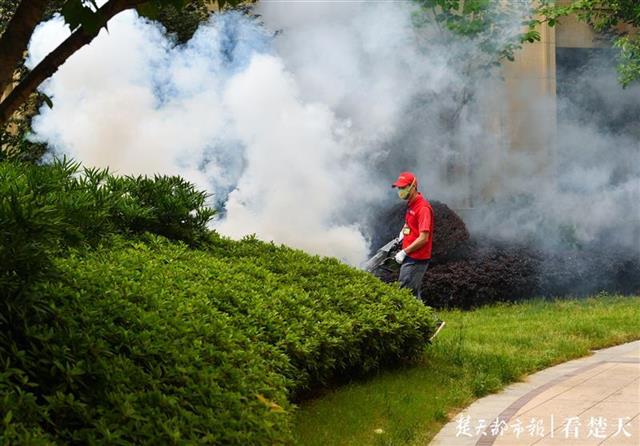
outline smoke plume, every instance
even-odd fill
[[[256,6],[257,19],[236,13],[215,14],[186,45],[176,46],[159,25],[148,22],[131,12],[118,15],[90,46],[76,53],[42,88],[54,101],[53,109],[43,108],[33,124],[36,138],[86,164],[110,168],[121,174],[179,174],[212,193],[213,203],[222,210],[214,228],[233,237],[254,233],[260,238],[285,243],[316,254],[335,256],[350,264],[359,265],[368,255],[375,235],[370,228],[382,209],[397,200],[389,185],[401,170],[415,170],[425,195],[457,207],[477,207],[467,222],[471,231],[506,240],[529,239],[553,249],[569,240],[576,243],[603,238],[628,247],[638,243],[640,167],[637,132],[607,130],[583,116],[592,104],[575,104],[576,94],[568,92],[559,104],[560,121],[552,161],[544,172],[538,152],[508,151],[509,141],[498,135],[489,112],[504,100],[504,86],[498,69],[486,69],[494,56],[479,49],[478,41],[456,37],[432,24],[416,28],[416,6],[410,2],[263,2]],[[640,98],[640,89],[622,90],[601,63],[595,60],[588,68],[600,70],[597,76],[581,72],[579,85],[598,90],[609,111],[620,115]],[[39,27],[30,45],[30,65],[34,64],[68,33],[59,17]],[[522,9],[491,38],[497,46],[511,41],[529,11],[525,1]],[[546,100],[525,89],[532,106],[548,106]]]

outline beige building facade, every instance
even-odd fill
[[[496,163],[500,165],[498,169],[501,175],[533,175],[553,179],[553,162],[556,155],[554,144],[558,130],[558,75],[559,69],[557,56],[560,51],[572,49],[607,48],[611,45],[593,31],[591,26],[572,17],[565,17],[554,27],[550,27],[545,24],[540,26],[541,41],[527,44],[516,54],[515,62],[505,62],[503,66],[504,94],[499,104],[494,104],[497,110],[497,116],[492,116],[490,126],[495,130],[499,146]],[[502,183],[497,177],[495,182],[480,191],[474,191],[471,199],[461,207],[473,207],[475,202],[487,200],[493,196]],[[523,169],[523,165],[515,165],[507,161],[521,152],[530,162],[526,164],[526,172],[514,170]],[[560,1],[567,4],[568,0]]]
[[[596,34],[589,24],[578,21],[576,17],[564,17],[554,28],[543,24],[540,28],[541,41],[524,45],[522,50],[517,53],[515,61],[505,63],[504,68],[507,100],[505,114],[508,118],[505,126],[506,136],[512,150],[521,150],[552,151],[557,119],[556,95],[557,89],[557,63],[556,56],[558,48],[593,48],[606,47],[607,43]],[[530,123],[537,123],[533,127]]]

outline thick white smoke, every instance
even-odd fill
[[[46,92],[54,98],[55,108],[43,111],[33,124],[39,138],[48,141],[53,147],[90,165],[109,167],[121,174],[179,174],[214,193],[214,198],[225,204],[225,217],[215,225],[223,233],[237,237],[253,233],[261,238],[286,243],[313,253],[336,256],[351,264],[362,263],[368,252],[367,240],[353,222],[337,223],[337,216],[345,212],[355,188],[367,182],[357,163],[351,161],[353,145],[349,140],[348,123],[338,120],[327,105],[303,100],[295,80],[278,57],[270,53],[270,36],[252,20],[235,13],[217,17],[201,28],[186,46],[175,48],[158,27],[129,13],[118,16],[110,25],[110,34],[103,32],[92,45],[75,55],[45,86]],[[64,35],[62,21],[58,20],[46,24],[37,31],[31,46],[31,65],[44,56],[53,39]]]
[[[374,174],[376,166],[387,159],[394,148],[388,144],[395,136],[416,94],[437,94],[458,80],[444,51],[427,51],[416,38],[411,16],[414,7],[409,3],[292,3],[264,2],[257,8],[264,26],[238,14],[222,14],[200,28],[189,44],[175,48],[159,27],[130,13],[120,14],[90,46],[75,54],[43,88],[55,101],[54,109],[44,109],[34,123],[37,138],[89,165],[108,166],[120,174],[179,174],[212,192],[218,204],[224,204],[224,217],[215,224],[218,231],[236,237],[255,232],[260,238],[286,243],[313,253],[336,256],[354,265],[364,261],[370,248],[362,227],[371,203],[393,196],[389,185],[397,171],[383,176]],[[30,47],[30,64],[34,66],[65,33],[60,18],[38,28]]]
[[[261,23],[238,14],[220,14],[201,26],[189,44],[176,47],[159,26],[129,13],[119,14],[93,43],[73,56],[42,88],[54,99],[54,109],[44,108],[33,124],[37,138],[89,165],[109,167],[121,174],[179,174],[212,193],[214,202],[224,210],[214,227],[233,237],[254,233],[261,238],[284,243],[318,254],[335,256],[356,265],[368,256],[370,235],[367,225],[375,209],[395,199],[389,185],[400,170],[416,170],[426,196],[457,206],[469,206],[469,196],[481,197],[498,184],[497,198],[503,203],[498,211],[481,212],[471,228],[500,238],[545,237],[549,228],[570,227],[576,237],[588,238],[622,217],[623,208],[632,207],[640,174],[632,168],[627,181],[613,185],[606,181],[622,160],[564,167],[551,174],[558,181],[550,182],[530,168],[540,161],[528,153],[499,153],[498,139],[484,108],[501,103],[503,90],[498,74],[488,78],[482,68],[488,57],[471,41],[454,38],[432,25],[416,31],[413,2],[272,2],[264,0],[256,5]],[[558,141],[564,154],[593,152],[594,160],[605,160],[610,137],[595,129],[590,137],[583,123],[574,122],[576,142],[569,136]],[[59,18],[39,27],[29,48],[32,66],[68,33]],[[518,30],[523,16],[518,15],[493,37],[495,45],[504,43]],[[586,199],[603,203],[596,214],[585,211]],[[628,142],[624,154],[637,157],[637,143]],[[503,197],[528,195],[514,204]],[[523,15],[529,11],[523,1]]]

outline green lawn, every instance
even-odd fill
[[[623,297],[600,295],[590,299],[549,301],[537,300],[516,304],[504,304],[486,307],[471,312],[453,311],[440,312],[440,317],[448,324],[425,353],[420,363],[410,367],[383,372],[367,380],[351,383],[301,405],[296,416],[295,434],[298,444],[306,446],[367,445],[425,445],[450,418],[477,398],[496,391],[530,373],[573,358],[588,355],[590,350],[640,339],[640,297]]]

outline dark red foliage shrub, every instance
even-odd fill
[[[439,261],[443,261],[459,254],[459,250],[465,248],[465,243],[469,240],[470,236],[464,223],[460,217],[445,204],[437,201],[431,201],[436,223],[435,235],[433,245],[433,256]],[[376,250],[394,238],[397,237],[404,223],[404,215],[406,207],[406,203],[400,203],[383,212],[376,225],[374,225],[373,231],[376,237],[373,244]]]
[[[432,202],[436,221],[432,261],[422,286],[422,297],[426,304],[438,308],[468,308],[499,301],[515,301],[534,297],[581,296],[603,291],[625,294],[640,294],[640,253],[637,249],[615,246],[603,242],[559,250],[541,250],[525,244],[499,242],[470,236],[461,218],[444,203]],[[379,231],[384,237],[381,244],[395,237],[403,223],[405,204],[400,204],[388,210],[380,220],[386,226]],[[399,267],[390,259],[374,273],[385,282],[397,281]]]

